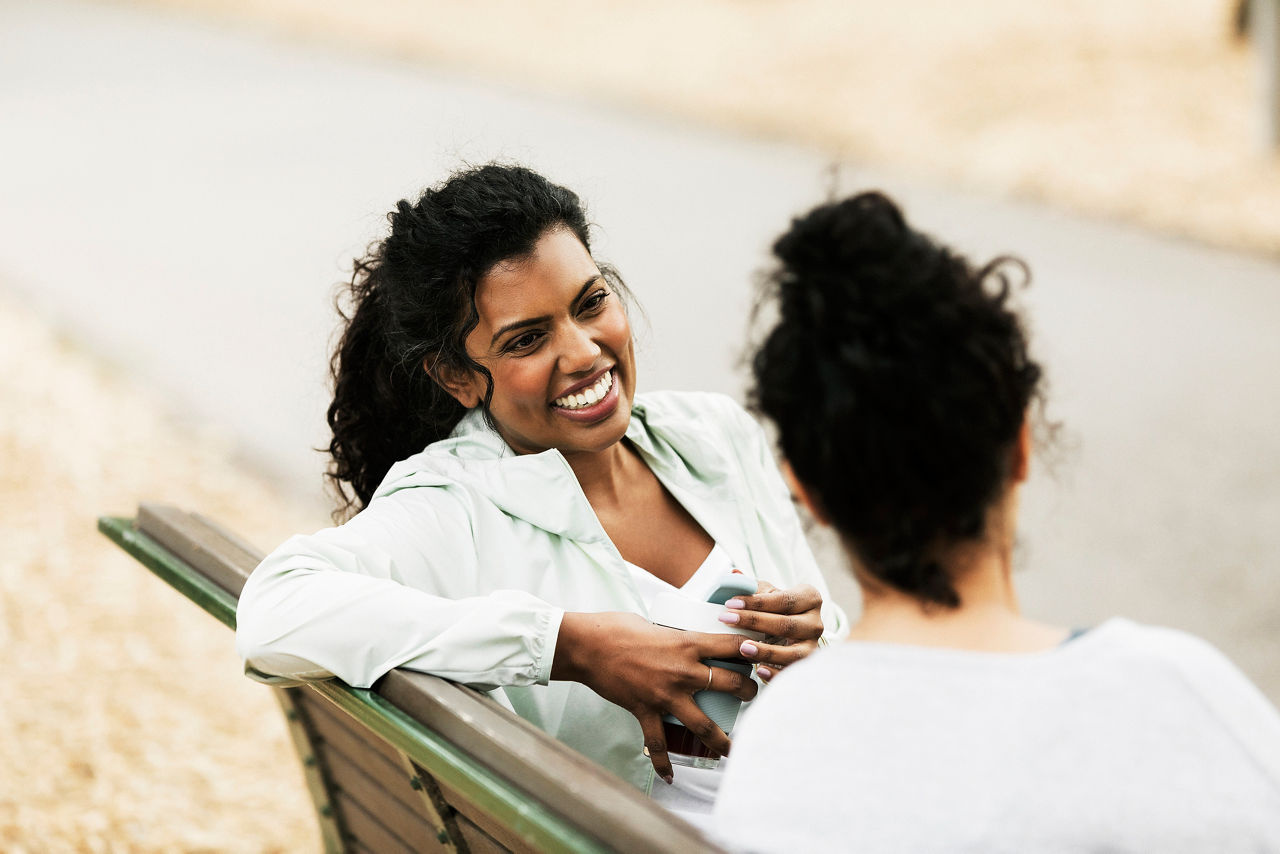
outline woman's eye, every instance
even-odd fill
[[[509,342],[506,348],[508,352],[517,352],[529,350],[537,344],[540,339],[539,333],[533,332],[528,332]]]
[[[608,291],[602,290],[593,294],[584,301],[581,306],[581,311],[586,312],[590,312],[598,309],[602,306],[609,294]]]

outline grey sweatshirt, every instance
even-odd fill
[[[1186,633],[1113,619],[1056,649],[1036,654],[998,654],[854,642],[838,644],[787,670],[753,703],[738,727],[715,812],[717,835],[730,847],[742,851],[993,852],[1280,852],[1280,715],[1242,673],[1209,644]]]

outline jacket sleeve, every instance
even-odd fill
[[[776,579],[764,579],[780,587],[790,587],[805,584],[811,585],[821,593],[823,601],[821,614],[826,638],[833,641],[843,639],[850,631],[850,622],[842,607],[834,601],[804,532],[795,501],[781,474],[771,443],[761,425],[737,403],[725,398],[737,434],[740,457],[754,490],[757,511],[770,517],[785,538],[789,560],[783,571],[783,577]]]
[[[438,489],[407,489],[376,500],[345,525],[287,540],[253,571],[243,590],[238,609],[236,643],[249,677],[273,684],[293,684],[336,676],[354,687],[368,687],[388,670],[402,665],[485,690],[506,685],[544,684],[548,681],[563,610],[519,589],[498,589],[480,596],[475,589],[475,550],[465,507]]]

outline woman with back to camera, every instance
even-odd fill
[[[654,798],[687,812],[707,811],[720,774],[704,769],[670,767],[661,716],[673,714],[717,753],[727,753],[730,741],[692,700],[703,689],[751,698],[757,689],[751,678],[700,661],[740,657],[738,636],[678,632],[651,625],[643,616],[657,593],[677,589],[701,600],[728,571],[761,581],[759,593],[741,599],[740,621],[775,637],[757,646],[756,660],[784,666],[813,650],[824,631],[841,631],[842,614],[824,601],[826,591],[762,432],[742,409],[722,395],[681,393],[635,394],[637,371],[621,280],[591,256],[586,214],[576,195],[526,168],[491,164],[463,171],[390,214],[391,233],[357,264],[350,291],[354,308],[335,355],[330,476],[355,515],[339,527],[289,539],[255,569],[240,598],[237,644],[249,674],[269,682],[339,677],[362,688],[400,665],[487,690],[522,716],[648,792],[655,773],[676,786],[654,786]]]
[[[776,424],[797,493],[840,536],[864,596],[864,610],[848,639],[789,669],[752,705],[739,729],[714,818],[731,846],[751,851],[1214,852],[1280,851],[1280,716],[1255,687],[1213,647],[1185,633],[1114,618],[1084,632],[1038,622],[1021,615],[1011,577],[1019,495],[1031,454],[1030,411],[1038,399],[1042,371],[1030,355],[1022,322],[1009,305],[1010,276],[1026,269],[1009,258],[979,267],[908,226],[896,206],[881,194],[867,193],[809,211],[776,242],[771,288],[781,316],[754,358],[754,404]]]

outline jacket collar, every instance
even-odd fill
[[[407,488],[429,486],[460,486],[480,493],[507,514],[549,532],[583,542],[609,542],[564,456],[556,449],[528,455],[517,455],[487,423],[481,409],[470,409],[447,439],[429,445],[424,451],[394,465],[376,492],[375,498]],[[716,444],[723,441],[695,419],[649,407],[640,399],[634,404],[626,435],[659,478],[714,537],[735,539],[736,531],[726,530],[727,519],[710,518],[706,500],[697,500],[729,476],[729,460]]]

